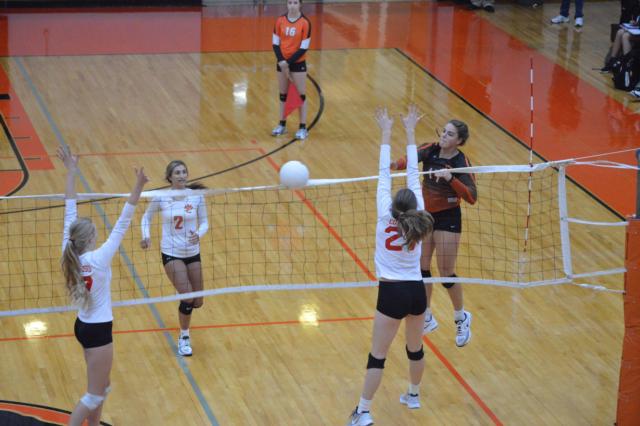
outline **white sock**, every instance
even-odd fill
[[[427,320],[431,320],[432,318],[432,313],[431,308],[428,307],[426,310],[426,314],[425,319]]]
[[[465,313],[463,308],[462,310],[456,311],[454,311],[454,320],[457,321],[461,321],[465,320]]]
[[[189,329],[183,330],[181,328],[180,332],[180,336],[181,338],[185,336],[189,337],[190,336],[189,333]]]
[[[370,410],[371,402],[373,401],[365,399],[361,396],[358,406],[357,411],[358,413],[369,412]]]
[[[415,385],[411,383],[409,385],[408,393],[411,395],[418,395],[419,393],[419,384]]]

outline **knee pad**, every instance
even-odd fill
[[[430,278],[432,277],[431,272],[430,270],[422,270],[421,268],[421,274],[422,278]]]
[[[204,302],[203,298],[195,298],[193,304],[193,308],[196,309],[202,307]]]
[[[89,410],[93,411],[94,410],[104,401],[104,397],[103,396],[95,395],[88,393],[86,393],[80,400],[82,404],[86,406]]]
[[[301,98],[302,102],[305,102],[306,98],[306,95],[304,94],[300,94],[300,100]]]
[[[442,284],[444,288],[449,289],[453,287],[456,283],[447,282],[443,282]],[[452,277],[457,277],[456,273],[449,276]]]
[[[409,351],[408,347],[406,345],[406,352],[409,360],[416,361],[423,359],[424,355],[423,346],[421,346],[421,347],[418,351],[414,352]]]
[[[373,369],[371,368],[380,369],[384,369],[384,366],[386,359],[378,359],[374,357],[373,357],[370,352],[368,356],[367,369]]]
[[[282,102],[286,102],[287,97],[287,93],[282,94],[282,92],[279,96],[280,101]]]
[[[181,301],[179,307],[179,312],[182,313],[186,315],[192,315],[193,305],[192,303],[187,303],[183,301]]]

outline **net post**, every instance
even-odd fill
[[[568,211],[566,191],[566,167],[560,164],[558,172],[558,203],[560,219],[559,223],[562,254],[563,268],[566,277],[571,279],[573,274],[569,225],[568,218]]]
[[[624,310],[625,330],[623,344],[617,405],[616,422],[617,426],[640,425],[640,171],[638,171],[637,179],[636,210],[634,217],[628,217],[628,224],[626,234],[625,263],[624,294]],[[640,165],[640,150],[636,150],[636,163]]]

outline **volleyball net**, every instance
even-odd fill
[[[161,260],[160,243],[162,228],[161,218],[156,214],[151,226],[151,249],[143,250],[140,245],[142,215],[155,197],[185,195],[175,191],[149,191],[144,193],[130,227],[112,264],[112,296],[115,306],[160,302],[238,292],[377,286],[374,263],[377,176],[352,179],[315,179],[300,191],[276,186],[203,190],[190,193],[205,195],[210,230],[200,239],[204,291],[178,295],[166,274]],[[618,164],[583,163],[563,161],[530,165],[469,167],[455,172],[475,174],[479,200],[473,205],[462,202],[462,230],[456,262],[456,278],[447,281],[523,288],[568,283],[580,278],[624,273],[624,259],[607,270],[574,270],[570,229],[571,222],[587,226],[625,226],[626,222],[603,223],[568,217],[566,167],[632,167]],[[70,310],[60,265],[64,204],[63,195],[0,197],[0,316]],[[91,217],[98,230],[98,245],[102,242],[119,216],[128,194],[78,194],[79,216]],[[405,174],[394,174],[394,191],[406,184]],[[425,282],[439,282],[435,258],[432,263],[433,277]]]

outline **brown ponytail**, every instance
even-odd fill
[[[64,250],[61,260],[61,265],[65,280],[65,285],[72,304],[75,306],[86,309],[89,303],[89,292],[83,280],[81,273],[81,268],[79,256],[84,253],[95,233],[95,229],[90,219],[84,218],[79,218],[71,224],[69,229],[70,237]]]
[[[407,188],[403,188],[398,191],[395,196],[392,204],[391,213],[393,218],[397,220],[400,231],[405,241],[404,245],[411,248],[419,242],[433,230],[433,217],[427,211],[417,211],[417,199],[413,191]]]

